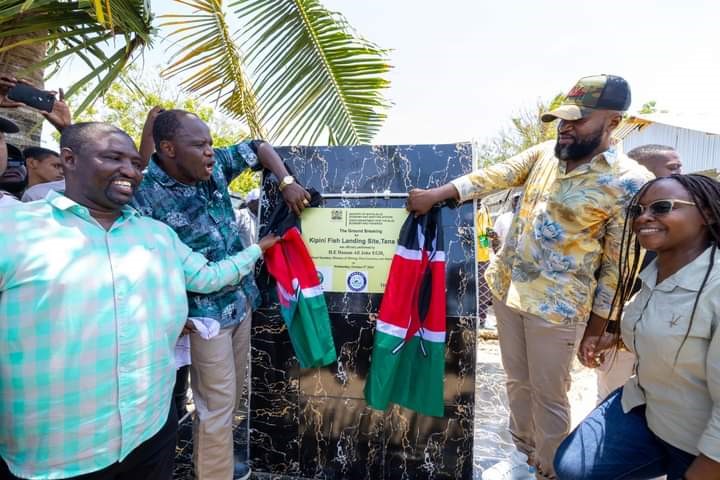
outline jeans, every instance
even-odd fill
[[[696,457],[671,445],[659,438],[649,429],[645,416],[645,406],[638,406],[625,415],[622,409],[621,401],[622,387],[611,393],[605,401],[592,411],[562,443],[558,449],[554,461],[556,474],[559,480],[608,480],[651,479],[664,475],[670,480],[680,479]]]

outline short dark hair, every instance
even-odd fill
[[[123,135],[132,140],[130,136],[124,131],[119,128],[109,124],[101,122],[79,122],[71,125],[63,129],[60,139],[60,149],[68,148],[77,154],[82,153],[84,147],[94,136],[112,134],[118,133]]]
[[[154,121],[152,133],[156,151],[160,153],[160,143],[163,141],[170,141],[174,140],[176,133],[181,127],[181,115],[188,115],[197,116],[191,112],[179,109],[172,109],[161,112]]]
[[[58,153],[52,150],[45,148],[41,147],[37,147],[31,146],[23,150],[23,156],[26,160],[29,158],[33,158],[42,161],[46,159],[51,156],[59,157]]]
[[[647,144],[635,148],[629,151],[627,155],[638,162],[654,159],[668,152],[676,152],[676,149],[672,146],[656,144]]]

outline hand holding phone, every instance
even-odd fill
[[[38,89],[28,84],[18,82],[8,92],[6,96],[10,100],[21,103],[35,109],[47,112],[52,112],[55,101],[55,95],[51,92]]]
[[[7,93],[16,85],[17,81],[15,78],[7,74],[0,74],[0,108],[16,108],[24,105],[19,102],[12,101],[7,98]]]

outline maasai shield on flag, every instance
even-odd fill
[[[446,307],[445,284],[445,262],[440,207],[434,207],[428,214],[415,218],[412,214],[408,216],[401,230],[397,249],[392,262],[377,321],[370,370],[365,388],[365,398],[371,407],[383,410],[392,402],[426,415],[443,417],[443,393],[445,353],[445,321]]]
[[[282,236],[282,240],[266,251],[264,257],[268,272],[276,281],[276,288],[280,305],[281,314],[287,326],[291,342],[301,368],[319,367],[335,362],[337,357],[331,330],[328,310],[315,266],[297,227],[291,227]]]

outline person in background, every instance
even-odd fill
[[[7,154],[6,169],[0,176],[0,190],[4,195],[12,198],[18,201],[27,182],[27,171],[25,167],[22,151],[14,145],[6,143]]]
[[[625,384],[632,374],[635,361],[635,356],[625,348],[619,348],[603,355],[604,359],[596,371],[597,375],[597,404],[601,403],[609,394]],[[657,178],[678,174],[682,174],[682,162],[677,152],[673,147],[663,145],[649,144],[635,148],[628,152],[628,156],[645,167]],[[645,253],[641,270],[645,268],[655,257],[655,252],[649,251]]]
[[[22,151],[28,173],[27,190],[37,185],[62,180],[64,176],[62,168],[62,163],[58,153],[52,150],[40,147],[29,147]]]
[[[154,116],[152,128],[155,149],[142,182],[135,193],[134,204],[141,213],[161,221],[173,228],[182,240],[195,251],[203,253],[211,260],[218,261],[244,250],[228,190],[229,183],[247,168],[268,169],[280,180],[280,190],[287,205],[297,215],[309,204],[310,194],[296,183],[271,145],[263,141],[244,142],[224,148],[212,148],[213,141],[208,127],[197,115],[181,110],[165,110]],[[233,419],[246,379],[245,373],[249,355],[251,311],[258,306],[259,292],[252,275],[247,275],[238,287],[228,288],[213,294],[189,294],[189,318],[215,319],[220,325],[220,332],[212,338],[206,339],[194,332],[190,334],[191,362],[190,372],[191,386],[196,407],[193,428],[193,459],[196,479],[204,480],[248,479],[251,473],[249,466],[241,460],[233,461]]]
[[[720,253],[720,183],[708,177],[691,174],[657,178],[642,188],[630,206],[628,224],[619,269],[623,272],[613,304],[622,316],[620,331],[623,343],[636,354],[637,362],[635,375],[587,416],[558,448],[555,465],[559,480],[611,480],[623,478],[648,479],[666,475],[668,480],[720,480]],[[657,254],[656,259],[639,274],[641,290],[626,304],[634,292],[638,267],[633,254],[638,245]],[[610,342],[596,350],[601,352]]]
[[[7,167],[8,159],[8,147],[5,138],[5,133],[16,133],[20,130],[15,123],[7,119],[0,117],[0,175],[4,174]],[[11,195],[0,190],[0,207],[10,206],[19,203],[16,198]]]
[[[46,195],[49,190],[64,191],[64,182],[61,180],[37,184],[26,189],[27,181],[23,181],[20,185],[16,180],[17,175],[15,172],[10,180],[10,190],[20,189],[15,192],[18,198],[22,197],[23,202],[41,199]],[[39,110],[35,110],[42,115],[61,133],[68,126],[72,124],[72,118],[71,113],[67,104],[64,100],[64,92],[60,88],[56,99],[50,112]],[[27,83],[7,74],[0,74],[0,108],[32,108],[22,103],[9,100],[7,96],[8,91],[18,83]],[[26,172],[26,166],[23,162],[22,170]]]
[[[503,213],[496,218],[494,224],[493,229],[497,235],[501,247],[504,244],[512,222],[513,217],[517,214],[521,193],[514,193],[512,196],[511,209]]]
[[[491,218],[487,208],[483,202],[478,202],[475,219],[477,276],[481,277],[488,268],[490,259],[497,243],[497,235],[491,227]],[[479,328],[486,328],[487,315],[492,301],[492,296],[489,287],[485,281],[480,281],[477,283],[478,289],[477,293],[478,301],[478,305],[477,319]]]
[[[650,144],[646,144],[635,148],[629,151],[627,155],[648,169],[657,177],[664,177],[676,174],[683,174],[682,170],[683,164],[678,153],[675,148],[666,145]]]
[[[516,447],[510,458],[483,472],[483,478],[531,478],[535,465],[538,478],[554,478],[553,461],[556,448],[570,430],[570,407],[567,395],[571,380],[570,371],[576,352],[585,359],[598,343],[611,316],[610,306],[618,279],[617,261],[627,206],[633,196],[651,176],[648,170],[611,148],[611,135],[630,104],[630,88],[624,79],[609,74],[580,78],[559,107],[541,116],[545,122],[559,119],[557,140],[535,146],[505,161],[454,180],[443,186],[427,190],[416,189],[409,192],[408,211],[424,215],[434,204],[452,199],[463,201],[511,187],[524,187],[518,213],[513,219],[504,247],[491,263],[485,277],[493,294],[502,362],[507,376],[507,389],[510,411],[510,431]],[[585,364],[596,368],[594,360]]]
[[[23,151],[23,155],[28,173],[28,188],[42,183],[46,183],[60,180],[64,178],[61,161],[58,153],[52,150],[40,147],[28,147]]]
[[[177,424],[171,396],[175,375],[174,346],[188,316],[187,291],[210,293],[235,284],[253,271],[255,260],[279,239],[275,235],[263,239],[260,243],[214,263],[187,247],[167,225],[142,215],[128,205],[142,178],[141,158],[131,138],[120,129],[103,123],[81,123],[65,128],[59,141],[66,179],[65,195],[52,191],[43,200],[6,208],[0,216],[0,364],[0,479],[80,478],[84,480],[171,480],[173,472]]]
[[[244,199],[246,208],[238,209],[235,210],[238,224],[242,237],[243,245],[248,245],[253,243],[257,235],[258,215],[259,208],[260,192],[259,188],[254,188],[248,192]]]

